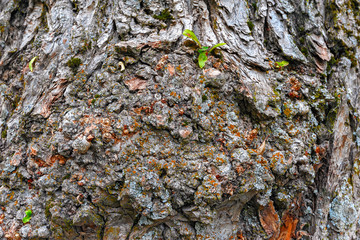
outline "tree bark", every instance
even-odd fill
[[[360,0],[329,1],[231,0],[57,0],[0,0],[0,149],[0,227],[0,239],[272,239],[359,239],[360,192],[359,162],[360,129],[359,120]],[[209,53],[204,68],[199,68],[198,61],[200,46],[182,34],[185,29],[193,30],[202,47],[211,47],[219,43],[227,43]],[[31,209],[31,220],[25,224],[25,211]]]

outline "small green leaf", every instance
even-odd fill
[[[32,211],[29,209],[25,211],[25,215],[27,215],[22,219],[23,223],[26,223],[30,221],[32,215]]]
[[[220,43],[215,45],[210,49],[209,53],[211,53],[211,51],[212,51],[216,48],[227,44],[225,43]]]
[[[183,33],[184,36],[188,37],[197,43],[201,49],[201,45],[195,34],[190,30],[189,29],[185,29]]]
[[[38,57],[36,56],[37,57],[33,57],[29,63],[29,68],[32,73],[33,71],[33,64]]]
[[[203,52],[199,54],[198,61],[199,67],[202,68],[204,67],[207,60],[207,56],[206,52]]]
[[[30,221],[31,217],[25,217],[22,219],[23,223],[28,223]]]
[[[32,213],[32,210],[29,209],[25,211],[26,216],[31,217]]]
[[[284,67],[290,64],[288,63],[290,62],[285,61],[280,61],[282,62],[275,62],[275,63],[278,68],[281,67],[279,68]]]
[[[208,51],[206,50],[210,48],[208,47],[203,47],[199,49],[198,52],[201,53]]]

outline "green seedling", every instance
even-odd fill
[[[23,223],[26,223],[30,221],[32,215],[32,211],[29,209],[25,211],[25,215],[27,215],[22,219]]]
[[[33,57],[29,63],[29,68],[32,73],[33,71],[33,65],[36,60],[38,57],[36,56],[37,57]]]
[[[194,33],[191,30],[188,29],[184,30],[183,35],[191,39],[198,44],[198,54],[199,52],[198,61],[199,67],[202,68],[204,67],[206,62],[208,58],[208,54],[212,52],[215,48],[225,45],[227,44],[225,43],[220,43],[215,45],[211,48],[209,47],[202,47],[198,39]],[[210,50],[208,49],[210,48]]]
[[[189,29],[185,29],[183,33],[184,36],[188,37],[197,43],[201,49],[201,45],[195,34],[190,30]]]
[[[286,66],[289,65],[289,62],[285,61],[280,61],[282,62],[275,62],[275,67],[281,69],[281,68]]]

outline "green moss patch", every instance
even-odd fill
[[[77,58],[72,58],[67,62],[67,66],[70,67],[74,74],[75,74],[79,71],[78,70],[79,67],[82,63],[81,59]]]
[[[153,16],[154,18],[162,21],[166,21],[174,19],[169,10],[170,9],[164,9],[159,15],[155,15]]]
[[[248,20],[247,23],[248,26],[251,32],[253,31],[254,27],[254,23],[252,21]]]

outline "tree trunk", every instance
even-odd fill
[[[0,128],[1,132],[0,179],[0,239],[282,239],[360,239],[359,151],[360,139],[359,114],[360,0],[297,0],[284,1],[278,0],[118,0],[0,0]],[[208,59],[202,69],[198,63],[200,47],[213,46],[218,43],[227,43],[211,52],[203,47]],[[199,40],[199,45],[182,34],[185,29],[192,30]]]

